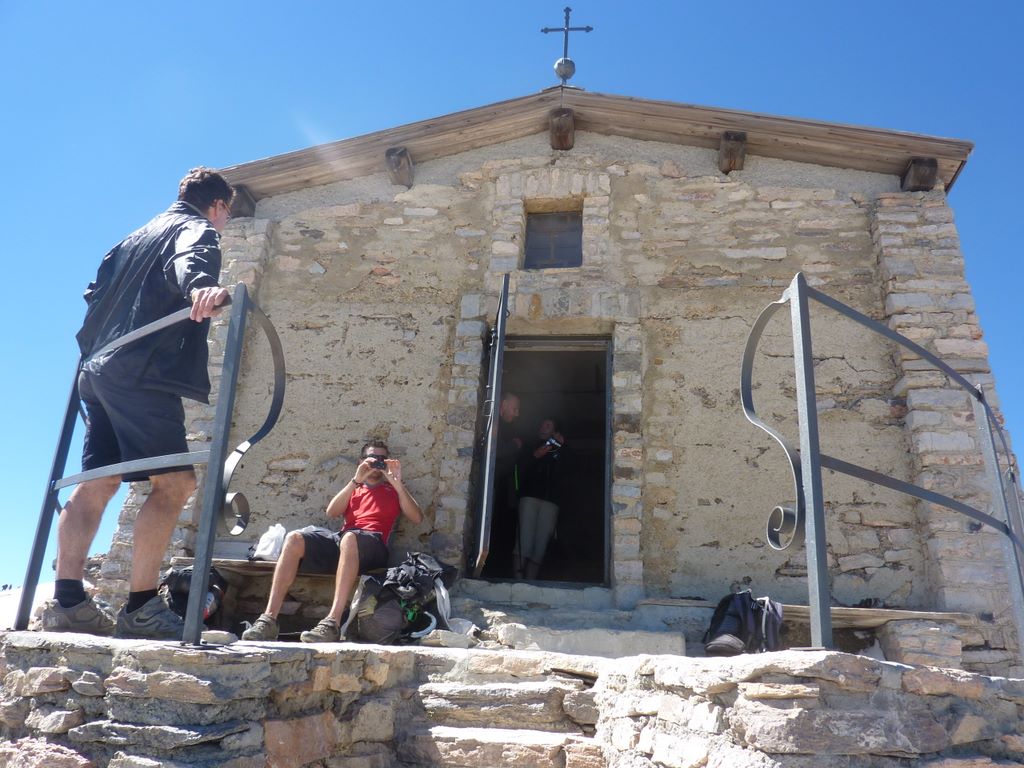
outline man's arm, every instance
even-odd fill
[[[356,486],[364,482],[366,477],[372,470],[370,463],[370,459],[365,459],[358,464],[353,478],[338,492],[327,506],[326,513],[328,518],[343,517],[348,507],[349,502]]]
[[[177,233],[173,246],[173,254],[164,269],[167,279],[176,285],[181,292],[192,303],[191,320],[198,322],[218,315],[221,307],[230,295],[229,290],[218,285],[221,262],[220,241],[219,234],[207,223],[190,222]]]
[[[412,522],[418,524],[422,522],[423,516],[419,505],[406,488],[401,479],[401,468],[400,461],[396,459],[386,459],[387,469],[384,473],[384,477],[396,491],[399,497],[400,508],[403,515]]]
[[[230,295],[229,289],[217,286],[194,289],[191,294],[192,307],[190,319],[194,321],[199,322],[207,318],[214,317],[220,314],[221,307]]]

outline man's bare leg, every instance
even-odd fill
[[[300,562],[305,554],[305,540],[300,531],[292,531],[287,534],[273,574],[271,588],[265,613],[276,619],[289,589],[294,582],[297,574]]]
[[[359,554],[356,534],[346,533],[341,537],[339,562],[336,577],[335,590],[332,606],[327,617],[340,625],[342,615],[349,604],[359,578]]]
[[[194,471],[192,469],[151,476],[151,492],[138,514],[134,529],[130,592],[137,592],[158,589],[160,568],[184,504],[195,489],[196,483]]]
[[[540,567],[541,564],[531,559],[527,559],[526,563],[525,576],[528,580],[536,580],[538,576]]]
[[[101,521],[104,510],[120,484],[120,477],[108,477],[83,482],[74,489],[59,516],[58,531],[57,579],[69,579],[81,581],[84,576],[84,568],[88,553]]]

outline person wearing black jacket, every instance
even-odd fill
[[[229,220],[234,191],[221,175],[207,168],[194,168],[180,181],[178,201],[109,251],[84,295],[88,307],[83,325],[76,336],[83,356],[77,385],[88,418],[83,450],[83,471],[131,460],[188,452],[182,396],[208,403],[210,388],[207,345],[209,318],[217,315],[230,293],[218,283],[221,264],[220,234]],[[191,465],[128,475],[87,480],[76,487],[61,512],[58,525],[58,549],[55,599],[47,603],[40,620],[43,629],[159,639],[181,639],[183,621],[158,594],[159,568],[183,505],[197,486]],[[149,478],[152,488],[135,521],[128,601],[116,616],[85,594],[83,580],[85,560],[106,506],[121,482]],[[111,341],[160,318],[191,305],[191,318],[106,353],[101,350]]]
[[[514,553],[514,574],[516,578],[536,579],[548,545],[554,533],[557,522],[560,499],[565,438],[559,430],[557,422],[552,417],[541,420],[536,440],[525,447],[521,456],[522,476],[518,509],[518,528]]]

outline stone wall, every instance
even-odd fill
[[[987,400],[995,409],[999,406],[988,362],[988,353],[964,271],[964,265],[952,213],[940,192],[879,195],[872,214],[872,227],[885,296],[885,315],[890,327],[928,349],[985,392]],[[933,504],[920,504],[920,535],[928,550],[928,589],[937,608],[994,617],[1000,628],[988,633],[984,646],[965,650],[965,663],[978,670],[997,669],[1013,660],[1019,642],[1014,631],[1003,537],[994,530],[963,515]],[[913,482],[983,510],[991,509],[990,487],[983,460],[979,433],[969,394],[911,351],[901,349],[896,356],[901,375],[895,392],[907,402],[906,424],[914,458]]]
[[[0,765],[22,768],[214,768],[390,768],[394,766],[452,766],[602,768],[809,768],[822,765],[861,768],[919,765],[934,768],[976,768],[1024,766],[1024,740],[1020,735],[1024,701],[1024,680],[986,677],[961,671],[890,663],[842,653],[794,651],[723,659],[688,659],[676,656],[640,656],[611,660],[551,653],[323,644],[242,644],[204,648],[46,633],[7,633],[0,637]]]
[[[321,521],[329,498],[348,478],[365,435],[382,434],[403,462],[405,480],[427,516],[419,527],[400,524],[393,551],[427,547],[446,560],[465,563],[472,524],[472,466],[481,396],[482,335],[493,318],[502,273],[511,272],[510,335],[588,335],[609,338],[612,357],[612,445],[609,585],[619,606],[628,607],[645,595],[720,597],[736,582],[788,602],[806,601],[806,568],[802,548],[774,552],[765,543],[764,527],[771,507],[792,501],[789,473],[775,444],[745,421],[739,409],[738,368],[746,335],[755,317],[801,269],[811,284],[870,316],[931,334],[937,349],[979,366],[984,360],[948,208],[941,193],[900,194],[895,177],[750,157],[744,170],[722,176],[711,150],[579,133],[572,152],[553,152],[540,135],[421,164],[413,188],[391,186],[383,174],[260,200],[256,218],[231,223],[226,239],[225,281],[245,278],[283,336],[289,372],[285,411],[276,430],[249,454],[234,483],[248,495],[254,512],[248,539],[278,521],[291,528]],[[823,451],[908,480],[974,471],[954,407],[941,431],[930,427],[936,386],[882,341],[819,307],[812,319]],[[989,593],[975,601],[973,586],[1000,566],[985,547],[955,551],[962,540],[983,541],[989,535],[921,513],[910,499],[846,477],[825,477],[831,586],[836,600],[847,605],[868,599],[899,607],[945,607],[1007,614]],[[583,207],[583,267],[567,270],[519,270],[526,210],[555,199]],[[793,437],[796,433],[792,355],[788,322],[770,325],[755,370],[755,395],[761,414]],[[269,398],[270,369],[268,353],[256,341],[247,349],[233,431],[240,441],[260,424]],[[899,296],[949,296],[934,306],[899,309]],[[195,410],[191,434],[202,440],[209,415]],[[1012,648],[1012,638],[991,637],[985,650]],[[960,573],[978,566],[967,590],[958,590]]]

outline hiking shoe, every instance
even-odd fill
[[[134,612],[128,613],[122,607],[117,616],[116,636],[122,638],[136,638],[160,640],[182,640],[185,621],[180,616],[171,610],[161,595],[156,595]]]
[[[305,643],[326,642],[338,642],[340,639],[340,633],[339,626],[333,619],[325,618],[318,623],[312,630],[303,631],[300,635],[300,640]]]
[[[39,618],[39,628],[44,631],[63,632],[76,632],[108,636],[114,634],[115,620],[112,611],[96,602],[92,597],[73,606],[65,608],[56,600],[46,601]]]
[[[279,629],[278,624],[275,618],[265,613],[259,616],[248,629],[242,633],[241,639],[247,641],[272,641],[278,639]]]

